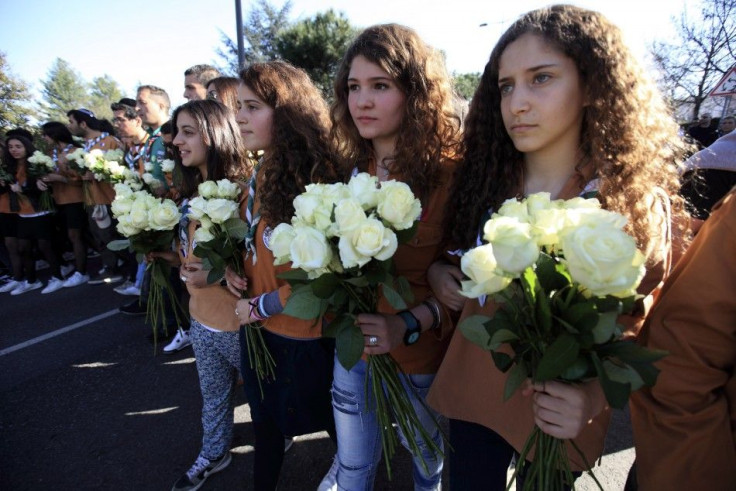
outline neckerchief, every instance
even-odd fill
[[[252,254],[253,258],[253,264],[255,264],[257,260],[255,241],[256,230],[261,217],[259,211],[254,212],[254,207],[256,190],[257,172],[261,165],[262,160],[256,164],[251,177],[248,182],[248,195],[245,213],[246,223],[248,227],[247,233],[244,239],[246,255]]]
[[[110,133],[102,132],[98,137],[86,141],[83,147],[85,151],[89,151],[100,141],[110,135],[108,134]]]

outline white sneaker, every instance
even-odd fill
[[[192,343],[190,338],[188,332],[183,330],[184,329],[179,328],[175,336],[171,342],[163,348],[164,354],[172,354],[181,350],[191,345]]]
[[[62,265],[60,266],[60,270],[62,278],[63,278],[70,274],[75,270],[75,266],[74,266],[70,264],[68,265]]]
[[[336,454],[330,468],[319,485],[317,491],[337,491],[337,474],[339,466],[339,462]]]
[[[24,293],[30,291],[37,289],[44,287],[43,286],[42,282],[38,280],[34,283],[30,283],[26,280],[18,285],[15,289],[10,292],[11,295],[19,295]]]
[[[83,275],[76,270],[71,276],[64,281],[63,286],[67,288],[70,287],[75,287],[85,283],[89,281],[89,275]]]
[[[35,270],[37,271],[49,268],[49,266],[50,266],[48,262],[42,259],[40,259],[35,261]]]
[[[22,281],[11,280],[6,283],[0,287],[0,293],[10,292],[16,288],[21,284],[22,284]]]
[[[136,287],[134,282],[127,281],[112,290],[117,293],[123,295],[140,296],[141,291],[139,287]]]
[[[64,287],[64,281],[60,279],[55,277],[51,277],[47,285],[41,292],[42,294],[46,294],[54,292]]]

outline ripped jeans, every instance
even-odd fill
[[[332,397],[333,410],[337,435],[338,449],[337,454],[339,465],[337,476],[338,489],[342,491],[355,491],[372,490],[382,451],[381,434],[372,403],[366,406],[366,394],[365,375],[368,364],[362,359],[348,372],[335,357]],[[429,414],[419,400],[414,396],[414,392],[425,399],[435,375],[431,373],[401,377],[421,422],[436,444],[442,449],[442,436],[433,419],[438,418],[436,413]],[[413,474],[415,491],[436,490],[441,489],[441,477],[443,466],[443,459],[437,456],[417,437],[418,443],[429,471],[426,473],[419,458],[413,457]],[[406,448],[406,435],[399,433],[401,443]],[[407,389],[407,383],[412,385],[416,391]],[[408,437],[415,438],[414,434]]]

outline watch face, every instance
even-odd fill
[[[408,344],[413,344],[418,341],[420,334],[419,332],[414,332],[410,334],[407,339]]]

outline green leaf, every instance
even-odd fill
[[[497,368],[503,373],[507,372],[513,363],[513,359],[508,354],[501,352],[496,351],[492,351],[491,354],[494,362]]]
[[[541,252],[536,264],[536,274],[543,290],[547,292],[550,292],[561,289],[570,284],[569,279],[558,272],[557,267],[558,263],[550,255]]]
[[[403,310],[407,308],[407,304],[406,303],[399,293],[386,283],[381,283],[382,289],[383,294],[389,303],[392,307],[398,310]]]
[[[477,315],[473,315],[464,319],[458,326],[461,332],[469,341],[483,349],[488,349],[491,337],[485,324],[490,320],[487,316]]]
[[[561,314],[564,319],[571,324],[579,331],[590,331],[595,327],[598,321],[598,314],[594,302],[588,301],[585,302],[575,303],[563,311]]]
[[[592,367],[586,358],[582,356],[579,356],[572,365],[569,366],[560,376],[563,380],[572,381],[580,381],[588,378],[591,374]]]
[[[355,317],[350,314],[342,313],[330,322],[328,323],[323,323],[322,334],[325,337],[336,338],[339,331],[346,328],[350,325],[355,325]]]
[[[131,243],[129,239],[122,239],[120,240],[112,240],[107,244],[107,248],[112,251],[120,251],[130,249]]]
[[[208,284],[212,284],[219,283],[219,282],[224,276],[224,270],[220,269],[211,269],[208,274],[207,278],[207,282]]]
[[[225,229],[229,237],[242,241],[248,233],[248,226],[241,218],[235,217],[228,220],[224,224]]]
[[[620,313],[621,311],[622,304],[621,300],[613,296],[609,295],[605,297],[598,297],[593,299],[597,307],[600,312],[613,312]]]
[[[336,275],[332,273],[326,273],[311,282],[312,292],[318,297],[324,299],[330,298],[334,293],[339,285],[339,281]]]
[[[511,369],[505,384],[504,391],[504,401],[508,400],[516,391],[528,377],[529,375],[527,371],[526,366],[520,359]]]
[[[408,303],[413,303],[414,297],[410,284],[407,278],[403,276],[398,276],[395,282],[397,290],[403,299]]]
[[[545,294],[541,291],[536,294],[536,306],[535,313],[537,324],[541,328],[543,333],[550,333],[552,326],[552,315],[549,300]]]
[[[625,341],[619,341],[608,343],[597,348],[596,350],[602,358],[606,356],[614,356],[626,363],[641,362],[654,362],[669,354],[665,351],[659,350],[654,350],[640,346],[633,341],[627,340]]]
[[[321,304],[323,300],[314,295],[309,285],[306,285],[293,290],[287,301],[286,305],[283,311],[284,314],[301,319],[308,320],[315,319],[319,316],[321,309]]]
[[[510,330],[506,329],[499,329],[494,332],[490,338],[489,344],[490,348],[494,350],[499,348],[502,344],[519,339],[518,335]]]
[[[595,344],[602,344],[612,339],[617,326],[616,322],[618,315],[617,311],[599,313],[598,318],[598,322],[592,330]]]
[[[643,386],[644,382],[641,376],[631,367],[627,365],[622,365],[615,363],[609,359],[607,359],[602,361],[602,365],[608,377],[614,382],[629,385],[631,391],[637,390]]]
[[[599,379],[599,382],[610,406],[617,409],[623,409],[627,402],[631,391],[629,385],[612,381],[608,376],[601,361],[595,353],[591,353],[591,357]]]
[[[519,278],[525,295],[527,299],[528,305],[535,305],[536,301],[536,297],[538,285],[537,280],[536,274],[534,272],[533,268],[529,267],[524,270],[524,271]]]
[[[359,276],[355,277],[351,277],[343,281],[352,285],[359,287],[365,287],[369,286],[369,284],[368,279],[364,276]]]
[[[345,307],[348,299],[348,294],[343,288],[337,288],[332,296],[327,302],[332,308],[331,310],[338,312],[351,311]]]
[[[336,351],[337,357],[341,365],[348,371],[360,360],[363,353],[365,344],[364,337],[361,330],[356,325],[344,325],[337,331],[336,340]]]
[[[289,281],[293,280],[298,281],[304,281],[308,280],[308,275],[304,270],[298,269],[293,269],[277,274],[277,278],[283,279]]]
[[[563,333],[547,348],[540,361],[535,376],[535,381],[542,381],[551,380],[561,375],[577,359],[580,347],[578,343],[574,337],[567,333]]]
[[[204,270],[209,270],[213,269],[213,266],[209,258],[208,257],[204,257],[203,259],[202,257],[202,266]]]
[[[419,224],[418,220],[414,222],[411,228],[403,230],[395,231],[397,238],[398,244],[403,244],[409,242],[416,234],[418,230]]]

